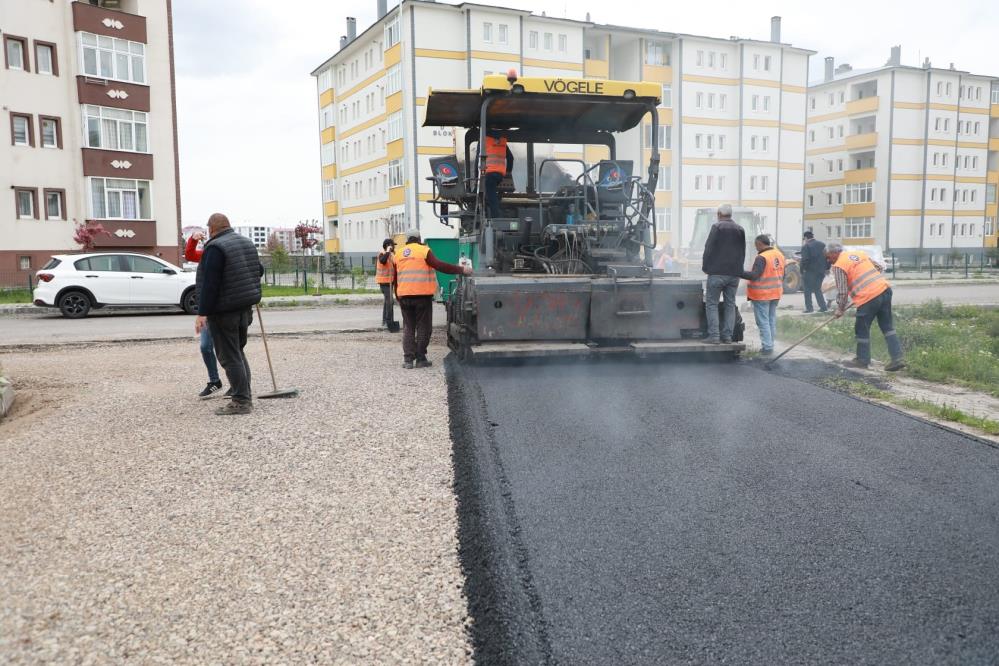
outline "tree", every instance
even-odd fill
[[[110,236],[111,234],[99,223],[77,223],[74,230],[73,240],[80,246],[82,250],[88,252],[93,250],[98,237],[104,235]]]
[[[280,241],[276,232],[273,232],[269,235],[266,246],[266,249],[269,254],[273,255],[277,248],[280,247],[283,249],[283,246]]]
[[[270,250],[271,266],[272,270],[277,273],[285,273],[290,267],[290,261],[288,253],[283,244],[278,243]],[[268,246],[270,249],[270,241],[268,241]],[[271,238],[275,238],[274,233]]]
[[[322,234],[322,228],[313,224],[305,223],[299,223],[295,229],[295,237],[299,239],[304,250],[309,250],[319,244],[319,239],[313,238],[313,234]]]

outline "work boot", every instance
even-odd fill
[[[722,344],[722,342],[720,338],[705,338],[704,341],[705,344],[709,344],[714,345]]]
[[[199,398],[203,399],[208,399],[214,397],[214,394],[221,390],[222,386],[221,381],[217,381],[213,382],[208,382],[203,390],[199,394]]]
[[[772,348],[770,349],[761,349],[759,353],[760,353],[761,356],[769,356],[773,355],[774,351]]]
[[[885,370],[891,372],[895,372],[903,369],[907,366],[903,358],[900,358],[891,360],[885,367]]]
[[[413,369],[414,367],[414,362],[412,361],[405,361],[402,365],[403,369]]]
[[[223,416],[228,415],[238,415],[249,414],[252,412],[253,408],[252,402],[232,400],[231,401],[215,410],[215,414]]]
[[[843,363],[844,368],[845,367],[857,369],[869,369],[869,363],[866,363],[857,358],[854,358],[850,360]]]
[[[424,358],[416,360],[415,364],[415,368],[425,368],[430,367],[434,364],[428,359]]]

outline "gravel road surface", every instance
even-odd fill
[[[292,400],[258,400],[252,416],[218,418],[211,413],[223,400],[199,401],[193,397],[205,380],[195,341],[92,346],[0,355],[19,389],[14,416],[0,427],[0,663],[467,663],[466,608],[457,556],[456,516],[441,346],[433,348],[434,369],[403,372],[398,338],[384,334],[276,338],[272,344],[280,385],[301,387],[302,396]],[[261,343],[254,339],[248,348],[257,391],[270,390]]]
[[[461,368],[449,366],[449,390],[456,465],[462,563],[469,570],[468,591],[476,654],[482,663],[638,664],[643,663],[995,663],[999,639],[999,450],[894,412],[745,364],[644,366],[627,362],[602,364]]]

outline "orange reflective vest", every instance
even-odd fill
[[[850,297],[854,305],[858,307],[874,299],[890,287],[890,283],[884,278],[881,272],[865,252],[844,250],[833,266],[844,271],[847,277]]]
[[[389,254],[386,263],[384,264],[376,260],[376,273],[375,280],[377,284],[391,284],[395,278],[395,268],[394,255]]]
[[[438,285],[435,271],[425,260],[431,250],[425,245],[414,243],[408,243],[397,250],[394,258],[397,275],[397,293],[399,297],[410,296],[434,296]]]
[[[486,158],[485,173],[498,173],[502,175],[506,175],[506,161],[507,139],[502,137],[497,139],[487,136],[485,140],[486,154]]]
[[[763,272],[757,280],[750,281],[747,287],[747,299],[755,301],[767,301],[780,299],[783,293],[783,282],[785,271],[785,258],[779,250],[772,248],[762,251],[759,256],[764,258],[765,262]]]

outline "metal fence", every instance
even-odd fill
[[[13,290],[32,290],[35,285],[35,275],[34,271],[0,271],[0,290],[8,291]]]
[[[987,277],[999,277],[999,254],[994,247],[976,252],[969,252],[956,250],[908,252],[904,254],[891,252],[885,257],[888,269],[894,277],[903,279],[936,278],[946,278],[967,279]]]
[[[262,258],[265,268],[264,282],[268,285],[298,287],[306,294],[310,290],[326,288],[360,290],[377,290],[374,278],[376,271],[376,255],[364,253],[338,253],[312,256],[288,255],[285,262],[272,256]]]

